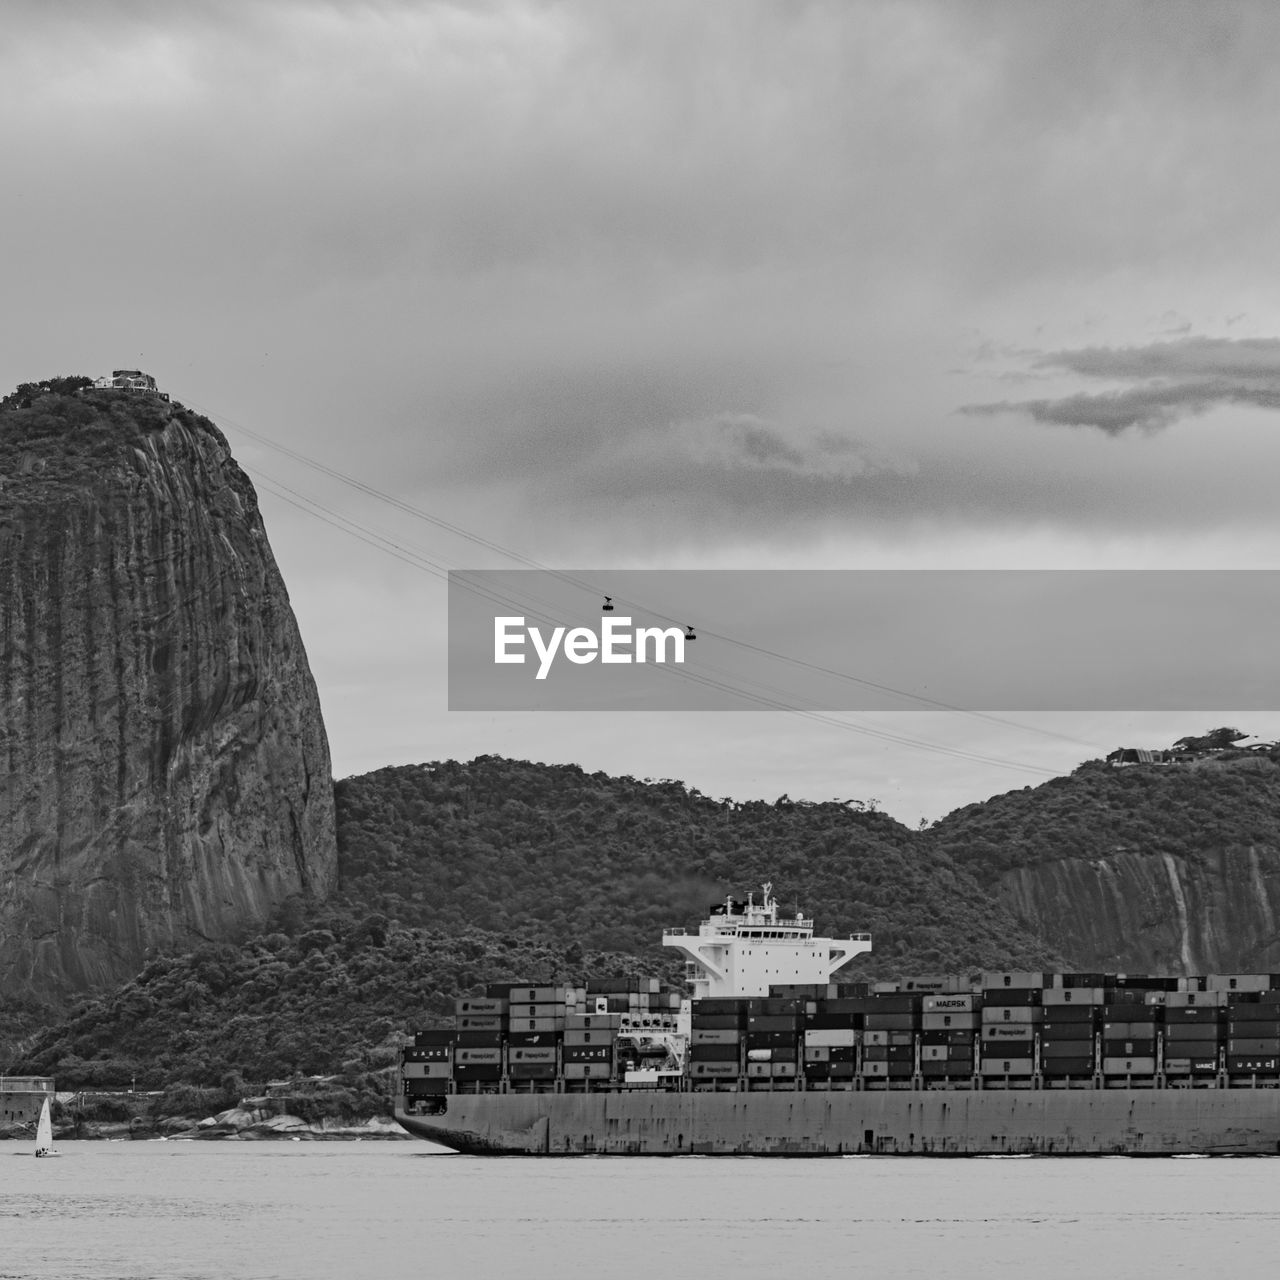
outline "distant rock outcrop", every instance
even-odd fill
[[[87,389],[9,396],[0,408],[0,991],[58,997],[130,978],[152,949],[224,938],[265,918],[274,904],[293,894],[322,898],[336,880],[336,855],[330,759],[318,698],[286,591],[263,530],[254,490],[213,423],[174,404],[125,392]]]
[[[1116,770],[1095,761],[1033,790],[1008,793],[949,815],[930,834],[935,843],[973,871],[991,894],[1018,920],[1079,969],[1136,974],[1280,973],[1280,765],[1267,756],[1241,752],[1172,766],[1150,763]]]

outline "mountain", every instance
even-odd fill
[[[694,927],[712,903],[772,882],[781,905],[813,915],[821,932],[837,935],[868,929],[875,935],[874,951],[855,971],[880,975],[1001,967],[1042,968],[1058,958],[994,899],[965,866],[891,818],[858,802],[794,803],[784,796],[774,803],[714,800],[671,780],[655,782],[486,756],[472,761],[388,768],[336,784],[343,899],[415,926],[449,930],[476,928],[657,957],[663,928]]]
[[[329,754],[318,698],[286,591],[266,538],[252,485],[233,460],[225,438],[209,420],[153,395],[92,389],[85,378],[24,385],[0,403],[0,988],[9,996],[59,997],[116,984],[138,972],[148,955],[242,934],[291,894],[320,900],[335,882],[337,864]]]
[[[1094,760],[1037,788],[1011,792],[953,812],[926,833],[927,843],[969,870],[1001,906],[1080,969],[1135,973],[1280,972],[1280,763],[1270,755],[1224,750],[1176,764],[1148,764],[1118,768]]]

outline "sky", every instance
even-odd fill
[[[712,796],[868,799],[912,825],[992,794],[1040,782],[1121,745],[1159,746],[1227,722],[1263,739],[1280,737],[1280,714],[1255,705],[1183,712],[1069,707],[992,716],[1000,706],[810,715],[784,711],[450,712],[446,703],[446,571],[538,566],[608,575],[609,569],[1273,569],[1279,567],[1280,309],[1271,280],[1280,257],[1280,81],[1272,71],[1280,13],[1270,2],[1026,4],[1019,0],[397,3],[10,0],[0,55],[1,384],[136,366],[219,424],[254,483],[319,686],[337,777],[391,764],[501,754],[642,777],[678,777]],[[1206,663],[1231,663],[1231,618]],[[786,634],[769,640],[786,678]]]

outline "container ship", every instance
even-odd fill
[[[688,994],[663,988],[653,979],[599,978],[580,986],[503,984],[457,1002],[453,1027],[418,1030],[402,1054],[395,1104],[396,1119],[412,1134],[466,1153],[538,1155],[1068,1155],[1279,1154],[1280,1150],[1280,974],[1160,977],[1086,973],[989,972],[860,984],[836,981],[837,971],[872,947],[870,934],[816,938],[812,919],[783,916],[768,884],[760,900],[717,902],[696,932],[664,932],[663,943],[684,954]]]

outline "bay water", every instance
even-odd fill
[[[663,1280],[674,1275],[756,1278],[852,1276],[1051,1280],[1085,1277],[1270,1276],[1280,1233],[1280,1158],[1149,1159],[709,1158],[489,1158],[454,1155],[420,1142],[124,1142],[63,1142],[60,1159],[35,1160],[25,1144],[0,1143],[0,1279],[5,1280],[334,1280],[462,1277],[466,1280]]]

